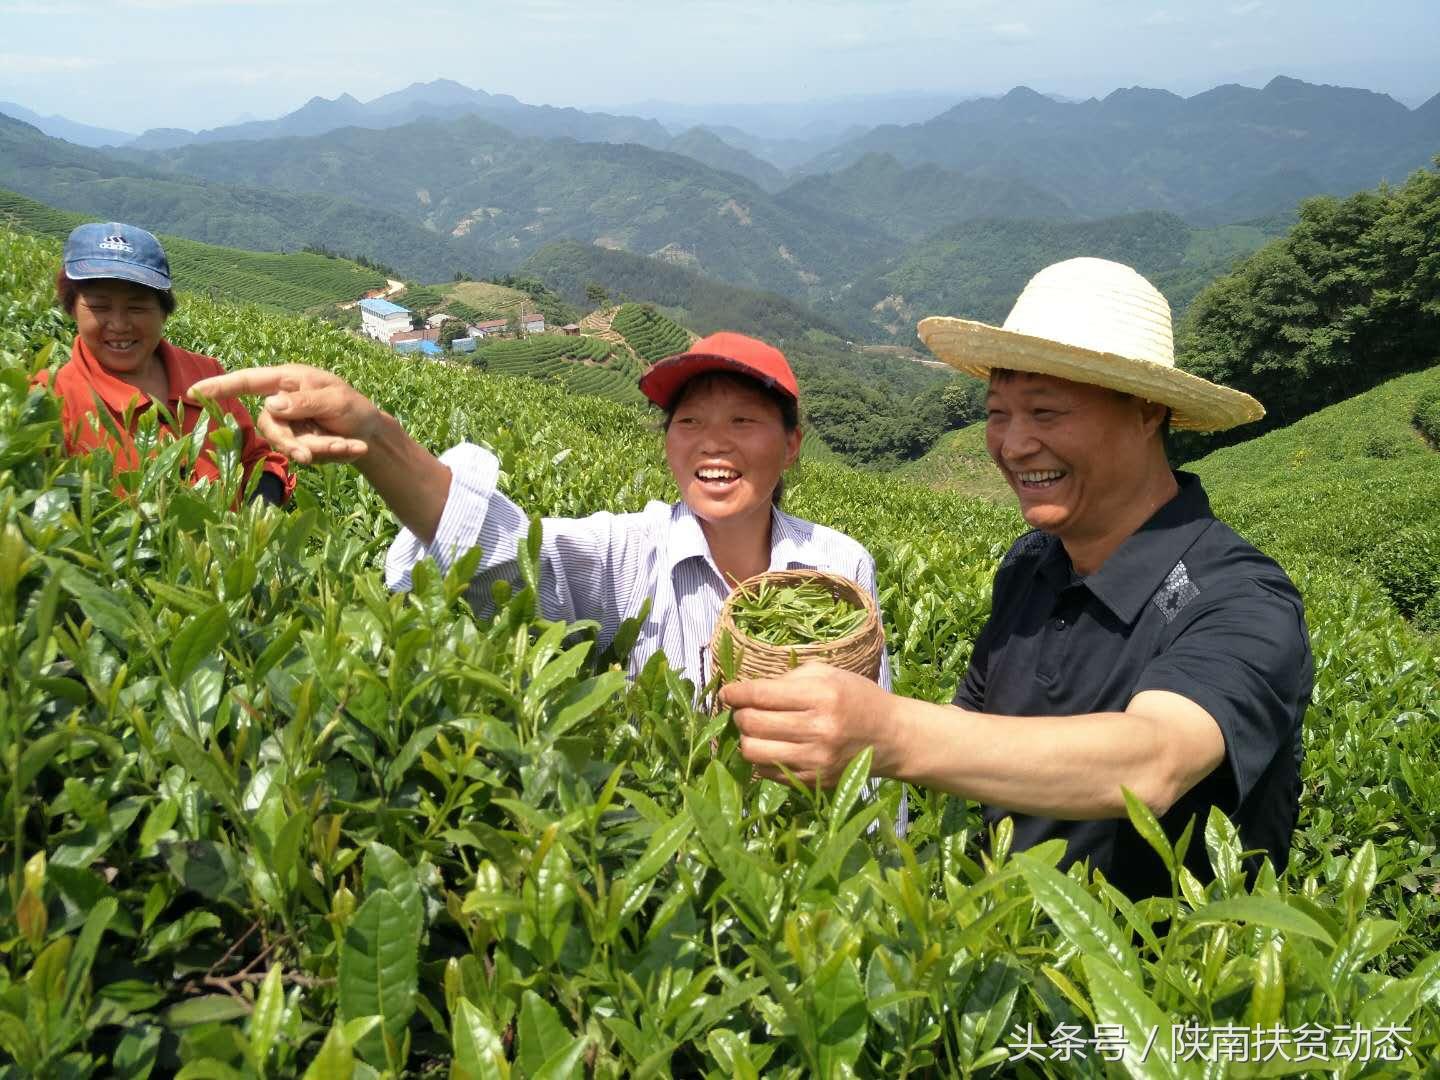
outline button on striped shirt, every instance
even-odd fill
[[[686,504],[654,502],[634,514],[601,512],[582,518],[546,518],[542,521],[540,609],[547,619],[572,621],[590,619],[600,623],[599,648],[607,646],[625,620],[638,616],[647,597],[652,605],[629,657],[629,675],[634,678],[657,650],[699,690],[709,674],[708,646],[724,600],[730,591],[710,551],[698,519]],[[423,558],[432,557],[443,572],[462,554],[478,545],[483,550],[480,568],[466,596],[479,613],[489,610],[491,584],[498,579],[518,580],[517,547],[527,538],[530,516],[496,488],[500,465],[492,452],[467,442],[449,450],[439,459],[452,470],[451,489],[433,541],[427,546],[408,530],[402,530],[387,552],[386,581],[392,590],[409,589],[414,565]],[[843,533],[772,509],[770,570],[809,568],[844,575],[875,595],[875,562],[863,546]],[[890,689],[889,662],[882,658],[881,685]]]

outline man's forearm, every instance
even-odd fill
[[[1009,717],[989,715],[892,696],[887,728],[891,735],[883,751],[877,746],[877,771],[919,785],[930,786],[1012,811],[1064,820],[1085,820],[1125,816],[1122,786],[1130,789],[1155,811],[1162,812],[1189,786],[1187,772],[1208,771],[1217,763],[1207,751],[1190,771],[1179,761],[1174,733],[1151,718],[1126,712],[1109,712],[1066,717]]]
[[[451,479],[450,469],[407,434],[397,420],[383,412],[375,431],[367,437],[368,451],[357,461],[357,467],[375,488],[402,524],[427,545],[433,541],[448,498]]]

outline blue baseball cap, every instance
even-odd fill
[[[172,289],[171,273],[168,259],[158,239],[149,232],[134,226],[115,222],[105,223],[88,223],[75,228],[68,237],[63,254],[63,263],[66,276],[72,280],[120,279],[163,291]]]

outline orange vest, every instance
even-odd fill
[[[55,374],[53,390],[61,400],[61,420],[67,454],[81,454],[104,446],[113,453],[118,473],[139,468],[139,456],[132,437],[138,416],[153,403],[151,397],[104,368],[77,335],[69,360]],[[296,483],[283,455],[271,449],[267,441],[256,431],[251,415],[237,398],[220,399],[219,406],[236,419],[243,437],[242,459],[246,481],[257,466],[281,479],[287,501]],[[213,358],[184,350],[162,340],[156,349],[165,366],[168,383],[166,407],[175,416],[180,416],[180,400],[190,386],[202,379],[223,373],[223,367]],[[203,452],[195,463],[190,479],[218,479],[213,446],[208,437]],[[186,403],[180,433],[189,435],[204,412],[198,405]],[[124,438],[119,444],[95,414],[98,397]],[[38,385],[49,385],[49,372],[40,372],[33,381]],[[174,434],[161,414],[162,427]],[[130,412],[130,424],[126,426],[126,411]]]

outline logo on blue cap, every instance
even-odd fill
[[[132,255],[136,250],[133,246],[126,242],[123,236],[116,234],[111,234],[97,244],[100,249],[121,252]]]

